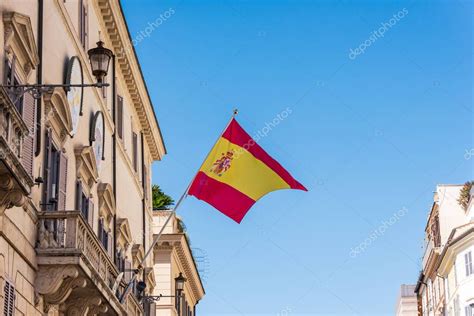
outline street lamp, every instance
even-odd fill
[[[103,79],[107,74],[110,61],[112,59],[113,55],[112,51],[104,47],[102,41],[97,42],[97,47],[93,48],[88,51],[92,73],[96,77],[97,83],[89,84],[70,84],[72,83],[64,84],[22,84],[0,85],[0,87],[6,88],[12,90],[16,96],[17,100],[26,92],[30,92],[35,99],[40,99],[43,93],[52,93],[55,87],[62,87],[68,90],[75,87],[83,88],[86,87],[96,87],[100,88],[109,86],[109,83],[103,83]]]
[[[90,49],[88,52],[89,57],[93,75],[96,77],[98,83],[102,83],[105,76],[106,76],[110,61],[113,55],[112,51],[108,49],[103,46],[103,42],[99,40],[97,43],[97,47]]]
[[[138,298],[142,301],[144,306],[145,314],[149,313],[149,310],[152,303],[158,301],[162,298],[176,298],[177,302],[178,310],[179,315],[179,307],[182,291],[184,290],[184,286],[187,279],[183,276],[181,272],[179,274],[175,279],[175,287],[177,294],[176,296],[170,295],[163,295],[161,294],[153,296],[147,296],[143,295],[144,291],[146,287],[146,283],[142,281],[139,281],[136,286],[138,294]]]
[[[184,285],[186,281],[186,279],[182,274],[180,271],[178,278],[177,276],[175,279],[175,284],[176,290],[177,290],[179,295],[181,295],[181,293],[184,289]]]

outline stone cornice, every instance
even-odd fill
[[[102,25],[106,31],[112,49],[116,57],[117,67],[122,76],[139,120],[151,155],[154,160],[160,160],[166,152],[158,123],[156,119],[151,101],[149,97],[145,83],[143,79],[139,64],[135,54],[124,17],[118,0],[100,0],[92,2],[97,11],[102,17]]]

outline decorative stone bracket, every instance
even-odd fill
[[[44,312],[47,313],[52,305],[58,305],[64,303],[75,288],[83,288],[88,284],[85,278],[79,275],[79,271],[77,267],[70,265],[65,265],[63,266],[48,266],[40,267],[36,279],[35,284],[38,294],[43,295],[44,301]]]
[[[5,210],[14,206],[22,207],[27,201],[27,197],[24,192],[20,189],[15,187],[15,181],[13,177],[9,174],[0,174],[0,217],[4,212]]]

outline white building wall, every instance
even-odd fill
[[[444,246],[446,243],[453,229],[462,225],[470,221],[466,214],[463,208],[459,205],[458,201],[459,195],[462,185],[437,185],[437,202],[439,206],[439,217],[441,241],[441,245]]]
[[[474,260],[474,245],[472,245],[456,255],[455,264],[451,268],[448,275],[447,281],[449,284],[449,289],[447,289],[448,300],[447,301],[447,310],[451,312],[453,316],[455,313],[456,300],[457,300],[459,309],[461,315],[465,315],[465,307],[470,304],[474,304],[474,274],[467,276],[466,271],[465,254],[469,252]]]

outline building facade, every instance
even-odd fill
[[[134,293],[119,301],[134,268],[140,270],[138,279],[147,283],[146,295],[154,291],[153,256],[140,265],[145,251],[152,241],[151,164],[164,156],[166,152],[160,131],[120,5],[119,0],[1,0],[0,6],[0,79],[3,85],[40,84],[94,84],[96,80],[92,73],[88,52],[99,40],[115,54],[104,80],[109,87],[70,88],[56,87],[34,96],[33,90],[20,95],[16,89],[0,86],[0,306],[6,315],[141,315],[145,312]]]
[[[184,225],[179,217],[174,215],[164,229],[162,235],[153,250],[154,270],[154,276],[157,284],[154,288],[153,295],[157,296],[161,295],[165,296],[155,303],[154,307],[156,311],[156,316],[193,316],[197,315],[197,305],[205,294],[204,288],[201,279],[190,245],[188,236]],[[169,214],[169,211],[154,211],[154,217],[153,232],[155,236],[163,226]],[[181,294],[176,289],[175,278],[181,273],[186,279],[185,286]]]
[[[431,209],[425,231],[425,250],[422,261],[422,268],[415,291],[418,296],[418,307],[420,315],[434,315],[472,316],[474,312],[474,264],[472,260],[474,253],[474,220],[472,206],[474,198],[474,191],[469,183],[465,185],[438,185],[434,197],[434,202]]]
[[[415,285],[408,285],[404,284],[400,286],[400,291],[397,303],[395,316],[418,316],[418,311],[417,296],[415,292]]]

